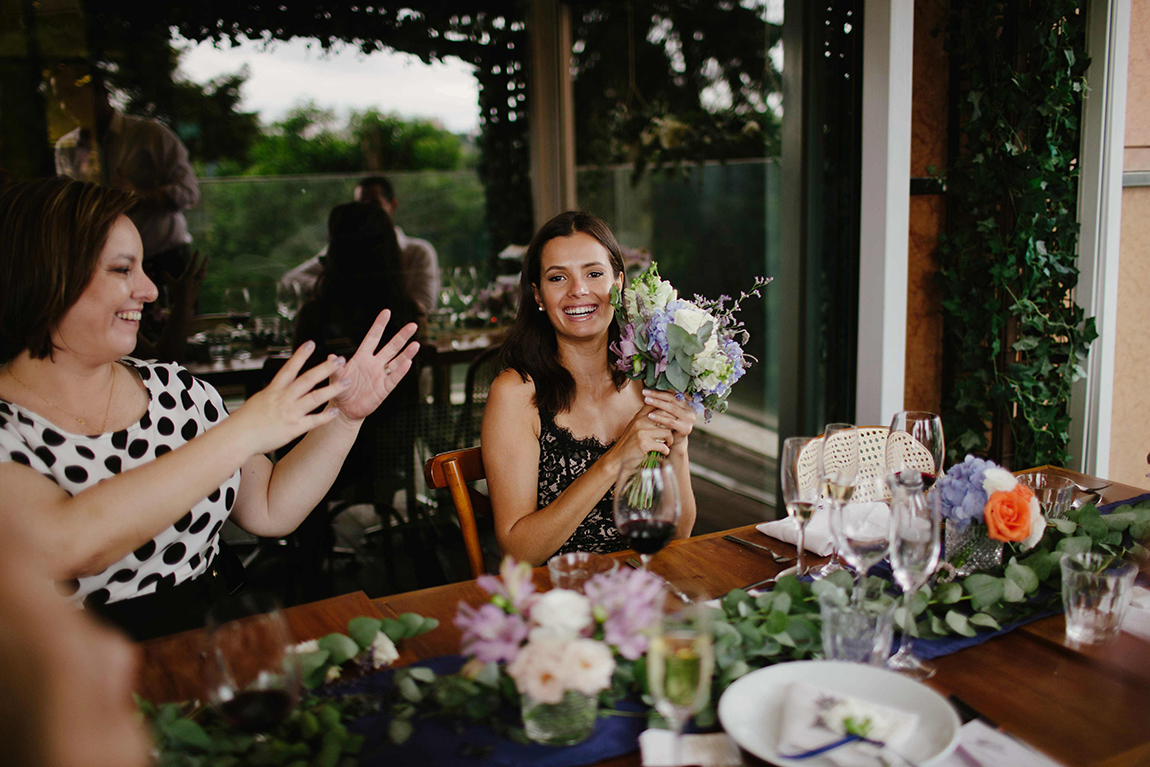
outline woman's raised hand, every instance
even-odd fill
[[[378,316],[354,355],[332,381],[335,385],[343,384],[342,388],[332,401],[346,417],[353,420],[362,419],[374,411],[391,392],[411,367],[413,359],[419,349],[419,342],[407,343],[417,330],[416,323],[410,323],[403,327],[379,352],[375,353],[391,315],[390,310],[385,309]]]
[[[338,373],[346,364],[343,358],[330,354],[327,360],[300,374],[301,369],[315,348],[314,342],[308,341],[300,346],[265,388],[246,401],[230,420],[243,424],[243,435],[252,440],[251,455],[270,452],[318,426],[328,423],[340,414],[337,408],[328,408],[318,413],[311,412],[345,391],[349,386],[336,383],[316,389],[318,384]]]
[[[636,466],[650,452],[654,451],[666,455],[670,453],[674,438],[673,431],[654,422],[649,416],[656,408],[645,404],[627,425],[610,452],[617,456],[621,466]]]
[[[687,401],[678,399],[674,393],[643,389],[644,401],[650,410],[646,416],[653,422],[672,431],[674,435],[672,450],[679,451],[686,450],[687,439],[696,421],[696,413]]]

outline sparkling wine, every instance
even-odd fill
[[[649,646],[648,659],[649,683],[657,707],[677,709],[687,712],[694,712],[700,709],[709,694],[710,679],[713,665],[713,651],[709,636],[690,632],[672,632],[652,639]]]
[[[641,554],[654,554],[664,547],[674,531],[674,523],[661,520],[633,519],[622,524],[619,528],[622,535],[626,538],[633,549]]]
[[[787,503],[786,507],[789,515],[797,518],[805,524],[812,516],[817,506],[815,502],[796,501]]]
[[[845,504],[851,497],[854,491],[854,485],[841,484],[828,479],[823,481],[822,485],[823,495],[831,499]]]
[[[291,698],[286,692],[279,690],[248,690],[240,693],[230,700],[219,705],[220,711],[232,725],[249,732],[263,732],[271,728],[285,717],[291,709]]]

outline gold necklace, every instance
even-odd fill
[[[84,419],[57,405],[49,400],[16,376],[9,364],[8,372],[16,382],[50,407],[57,410],[74,419],[86,430],[92,429],[91,425]],[[117,378],[117,372],[114,366],[111,371],[113,376],[105,411],[99,430],[94,433],[104,433],[110,410]]]

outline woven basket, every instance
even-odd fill
[[[859,442],[859,459],[856,488],[850,502],[884,501],[890,499],[890,492],[885,483],[873,481],[886,476],[886,446],[889,429],[883,426],[857,427]],[[931,474],[935,472],[934,460],[929,450],[905,432],[896,432],[894,439],[898,448],[904,451],[904,461],[909,469]],[[819,439],[808,444],[801,452],[798,461],[798,483],[801,489],[807,490],[819,483],[819,453],[823,441]],[[835,466],[846,460],[844,453],[838,446],[844,443],[832,439],[827,457],[828,465]]]

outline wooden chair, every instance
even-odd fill
[[[490,518],[492,513],[489,499],[469,484],[485,478],[485,471],[479,446],[438,454],[426,462],[424,472],[427,485],[430,489],[449,489],[455,506],[464,540],[471,576],[476,578],[486,572],[475,514]]]
[[[468,365],[465,382],[465,399],[456,426],[455,447],[469,446],[477,441],[484,407],[491,384],[502,370],[500,364],[501,344],[486,350]]]
[[[874,481],[886,475],[885,452],[889,429],[884,426],[858,426],[859,458],[856,490],[850,501],[855,502],[886,501],[890,498],[890,492],[885,483]],[[906,461],[911,468],[933,474],[935,470],[933,458],[930,452],[912,437],[900,431],[895,437],[899,446],[904,452]],[[809,443],[801,452],[798,461],[798,480],[801,488],[808,488],[819,482],[819,452],[822,447],[820,440]],[[830,461],[838,460],[836,455]]]

